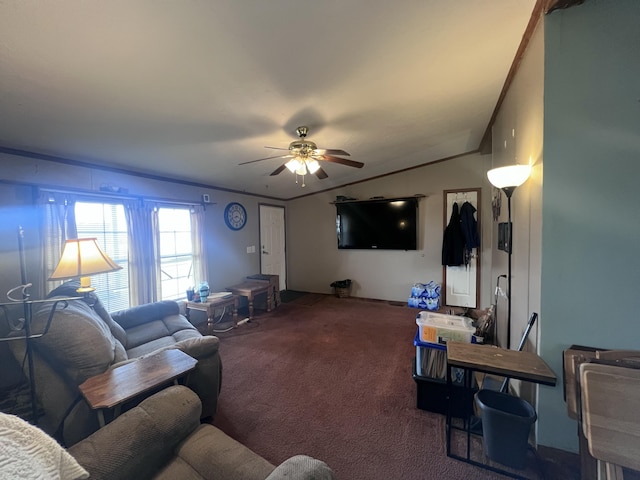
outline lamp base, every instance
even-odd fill
[[[89,293],[95,291],[95,287],[92,287],[91,282],[91,280],[89,276],[85,276],[80,278],[80,286],[76,291],[76,292],[81,293]]]
[[[95,291],[95,288],[91,286],[87,287],[81,287],[76,290],[76,292],[81,293],[89,293]]]

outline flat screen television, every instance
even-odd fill
[[[338,249],[376,249],[399,250],[417,250],[418,214],[418,198],[396,198],[336,203],[337,214],[336,221],[338,245]]]

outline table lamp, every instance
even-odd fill
[[[96,238],[83,238],[66,240],[62,254],[58,264],[51,276],[48,280],[64,280],[80,277],[80,288],[76,291],[79,293],[86,293],[96,290],[91,285],[90,275],[112,272],[123,268],[118,265],[98,246]]]

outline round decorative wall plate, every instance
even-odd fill
[[[243,228],[246,224],[247,216],[245,208],[239,203],[235,202],[231,202],[225,207],[224,214],[224,219],[226,224],[230,229],[235,230],[239,230]]]

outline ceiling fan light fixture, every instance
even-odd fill
[[[302,162],[297,158],[292,158],[292,159],[288,161],[285,165],[287,169],[291,171],[291,173],[296,173],[296,171],[300,169],[302,165]]]
[[[299,139],[290,143],[288,149],[277,147],[264,147],[279,150],[288,150],[287,154],[268,157],[241,163],[241,165],[277,158],[289,159],[270,174],[270,176],[276,176],[286,169],[296,175],[296,184],[298,181],[297,177],[301,176],[303,180],[302,186],[304,186],[304,175],[315,174],[319,180],[328,178],[328,176],[321,166],[320,161],[329,162],[357,168],[361,168],[365,165],[361,162],[343,158],[340,156],[350,156],[349,152],[339,149],[318,149],[316,143],[306,139],[308,132],[308,127],[302,126],[295,129]]]
[[[319,163],[316,159],[312,159],[310,160],[306,160],[306,164],[308,171],[310,174],[314,174],[320,167]]]
[[[301,162],[300,167],[294,172],[298,175],[303,176],[307,174],[307,168],[305,162]]]

